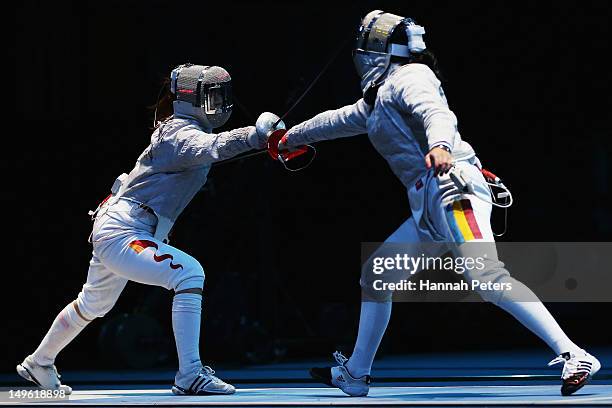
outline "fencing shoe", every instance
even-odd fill
[[[43,366],[36,363],[30,355],[20,364],[16,368],[18,374],[25,379],[34,383],[44,390],[55,390],[64,391],[66,395],[71,394],[72,390],[69,386],[61,384],[59,373],[54,365]]]
[[[561,377],[562,381],[561,394],[564,396],[568,396],[574,393],[583,387],[600,370],[601,366],[600,362],[593,356],[583,350],[577,354],[567,352],[562,354],[551,361],[547,366],[564,363]]]
[[[171,391],[176,395],[208,395],[231,394],[235,393],[235,387],[226,383],[214,375],[215,371],[208,366],[203,366],[200,371],[188,376],[181,376],[177,373],[174,384]]]
[[[330,386],[339,388],[345,393],[351,396],[359,397],[368,395],[369,390],[369,386],[371,382],[371,377],[367,375],[358,378],[354,378],[348,371],[345,365],[348,359],[339,352],[337,350],[333,355],[339,365],[335,367],[313,368],[310,371],[311,377],[324,383]]]

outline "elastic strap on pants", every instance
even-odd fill
[[[196,276],[189,277],[185,279],[178,283],[176,287],[174,288],[176,293],[182,292],[189,289],[198,289],[202,290],[204,286],[204,275]]]

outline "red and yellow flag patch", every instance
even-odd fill
[[[144,240],[135,240],[130,243],[129,246],[132,249],[138,254],[139,254],[147,248],[151,247],[155,249],[156,252],[159,247],[154,241]],[[154,252],[153,259],[157,262],[161,262],[167,259],[170,259],[170,267],[175,270],[178,269],[183,269],[183,266],[180,264],[173,264],[172,259],[173,261],[173,255],[167,254],[158,255]]]

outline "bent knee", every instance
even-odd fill
[[[187,264],[173,286],[175,291],[179,291],[189,289],[203,289],[204,285],[205,277],[205,273],[203,268],[197,260],[193,259],[192,261]]]
[[[477,286],[476,290],[484,301],[497,305],[514,290],[518,283],[515,279],[511,277],[507,271],[504,273],[499,273],[492,279],[488,279],[483,281],[479,281],[479,285]]]
[[[73,303],[73,304],[78,315],[84,320],[89,321],[105,316],[113,307],[116,303],[117,297],[100,298],[85,290],[81,292]]]
[[[373,281],[367,281],[364,279],[360,280],[361,291],[361,295],[362,301],[383,302],[387,302],[392,301],[393,297],[393,291],[389,290],[378,290],[375,285]]]

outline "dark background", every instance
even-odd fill
[[[426,42],[438,57],[447,81],[444,88],[464,138],[473,145],[484,165],[503,177],[516,197],[506,241],[609,241],[612,230],[610,182],[609,103],[605,98],[610,76],[600,61],[609,47],[608,2],[577,3],[560,8],[557,2],[382,2],[302,4],[247,2],[110,2],[19,2],[15,16],[15,70],[6,78],[15,85],[14,114],[5,121],[4,138],[16,146],[3,152],[4,174],[11,174],[2,199],[7,206],[3,270],[5,276],[1,371],[8,371],[36,347],[56,314],[76,296],[85,279],[91,248],[87,241],[91,226],[87,212],[106,196],[115,176],[129,171],[149,140],[152,116],[145,107],[154,103],[163,77],[183,62],[224,66],[232,76],[237,105],[226,129],[251,124],[261,111],[285,112],[345,40],[353,35],[360,18],[375,7],[414,18],[427,29]],[[382,241],[410,215],[405,190],[364,136],[318,144],[318,158],[306,172],[289,173],[264,156],[212,168],[207,185],[178,220],[172,243],[198,258],[207,272],[201,347],[203,358],[214,365],[329,355],[338,346],[350,355],[358,321],[360,242]],[[115,308],[105,318],[94,321],[60,357],[62,368],[173,367],[175,357],[170,322],[170,292],[130,283]],[[381,353],[546,347],[510,317],[490,304],[397,304]],[[354,102],[360,94],[348,47],[344,49],[325,75],[286,121],[290,126],[319,112]],[[610,345],[609,319],[611,304],[549,304],[570,337],[583,346]],[[494,213],[494,224],[499,230],[501,213]]]

